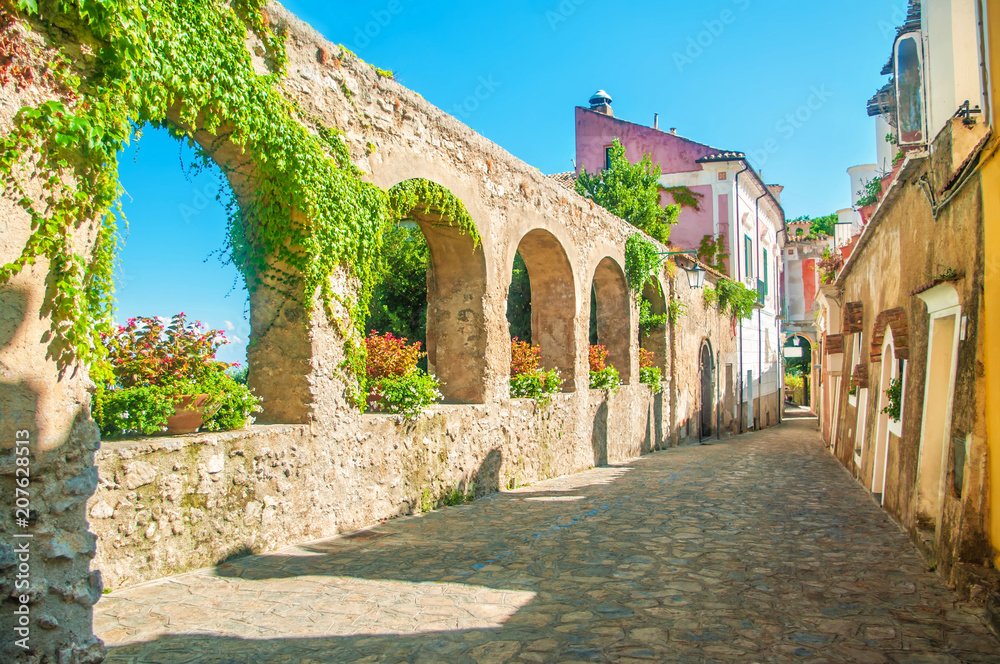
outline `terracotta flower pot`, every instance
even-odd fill
[[[181,396],[175,404],[175,414],[167,419],[167,428],[163,435],[174,435],[198,432],[205,419],[215,414],[220,405],[216,405],[206,409],[210,397],[206,394]]]

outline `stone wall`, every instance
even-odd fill
[[[628,460],[659,446],[655,427],[663,411],[662,396],[653,396],[647,386],[627,386],[612,396],[598,390],[557,396],[543,408],[531,400],[518,399],[496,406],[435,406],[413,422],[389,415],[366,415],[333,433],[317,435],[304,426],[262,425],[243,431],[156,438],[104,444],[96,458],[101,483],[88,505],[91,528],[99,540],[94,566],[102,570],[107,588],[116,588],[221,562],[230,557],[266,551],[359,528],[436,504],[453,489],[479,496],[600,465]]]

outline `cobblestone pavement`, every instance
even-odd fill
[[[259,556],[109,594],[96,606],[95,629],[109,646],[109,663],[141,663],[512,662],[1000,662],[1000,644],[983,625],[978,610],[962,604],[925,565],[906,537],[821,447],[813,421],[791,421],[773,429],[708,446],[684,447],[654,454],[623,466],[600,468],[425,515],[395,520],[366,531]]]

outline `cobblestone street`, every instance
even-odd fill
[[[398,519],[369,530],[251,558],[109,594],[95,607],[95,631],[109,645],[111,663],[296,662],[786,662],[999,662],[1000,646],[973,608],[963,605],[925,565],[906,537],[822,447],[813,420],[792,420],[777,428],[705,446],[683,447],[651,455],[624,466],[600,468],[421,516]]]

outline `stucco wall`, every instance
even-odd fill
[[[982,314],[983,244],[982,190],[978,176],[951,191],[953,195],[935,216],[917,182],[924,175],[939,193],[954,182],[954,175],[983,133],[983,127],[965,128],[956,120],[935,140],[934,158],[909,156],[836,283],[836,300],[840,306],[860,302],[862,331],[844,334],[843,377],[837,394],[830,395],[841,404],[834,426],[835,454],[867,487],[871,488],[880,395],[881,361],[874,361],[872,343],[878,315],[900,309],[901,329],[891,331],[897,346],[907,347],[901,437],[891,435],[883,503],[936,563],[940,572],[955,583],[961,583],[963,565],[982,566],[991,558],[987,523],[989,487],[986,470],[985,383],[982,371],[983,343],[979,323]],[[927,409],[938,404],[926,402],[930,321],[927,307],[917,295],[941,279],[930,281],[950,269],[958,275],[942,282],[955,289],[964,327],[957,349],[957,362],[952,377],[954,391],[941,460],[928,457],[923,450],[929,439],[923,432]],[[859,363],[869,371],[868,399],[857,406],[865,410],[865,445],[860,465],[854,462],[853,446],[856,412],[847,402],[854,367]],[[918,486],[938,461],[943,463],[938,480],[940,507],[935,514],[921,516],[918,509]],[[964,485],[960,494],[955,487],[955,444],[968,440],[964,466]],[[856,335],[862,335],[860,359],[854,349]],[[834,385],[828,374],[825,389]]]

